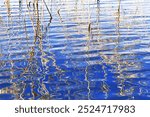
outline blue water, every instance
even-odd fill
[[[114,100],[118,99],[125,100],[150,99],[150,11],[150,1],[148,0],[98,0],[45,0],[45,3],[39,0],[37,4],[33,4],[32,0],[5,0],[0,1],[0,99],[3,100],[23,100],[21,99],[30,100],[41,99],[48,100],[83,100],[87,99],[91,100],[100,99]]]

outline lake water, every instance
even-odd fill
[[[0,99],[3,100],[9,99],[26,100],[30,99],[65,100],[88,99],[92,100],[97,99],[106,99],[110,100],[121,99],[150,99],[150,11],[150,0],[68,0],[45,0],[45,2],[39,0],[38,3],[33,5],[33,0],[0,0]]]

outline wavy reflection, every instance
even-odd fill
[[[5,0],[5,2],[0,4],[0,52],[0,99],[9,99],[32,100],[39,99],[43,100],[58,99],[109,99],[149,99],[150,92],[148,88],[150,84],[149,79],[149,63],[150,65],[149,52],[149,23],[150,15],[148,14],[150,2],[146,0],[144,1],[134,0],[134,2],[127,0],[79,0],[50,0]]]

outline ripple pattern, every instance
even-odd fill
[[[0,2],[0,82],[0,99],[3,100],[9,99],[22,100],[78,100],[98,100],[131,99],[150,99],[150,28],[150,0],[43,0],[21,0],[1,0],[4,2]]]

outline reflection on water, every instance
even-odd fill
[[[80,99],[150,99],[150,56],[150,17],[149,8],[150,4],[149,0],[79,0],[4,0],[4,2],[0,2],[0,82],[0,99]]]

